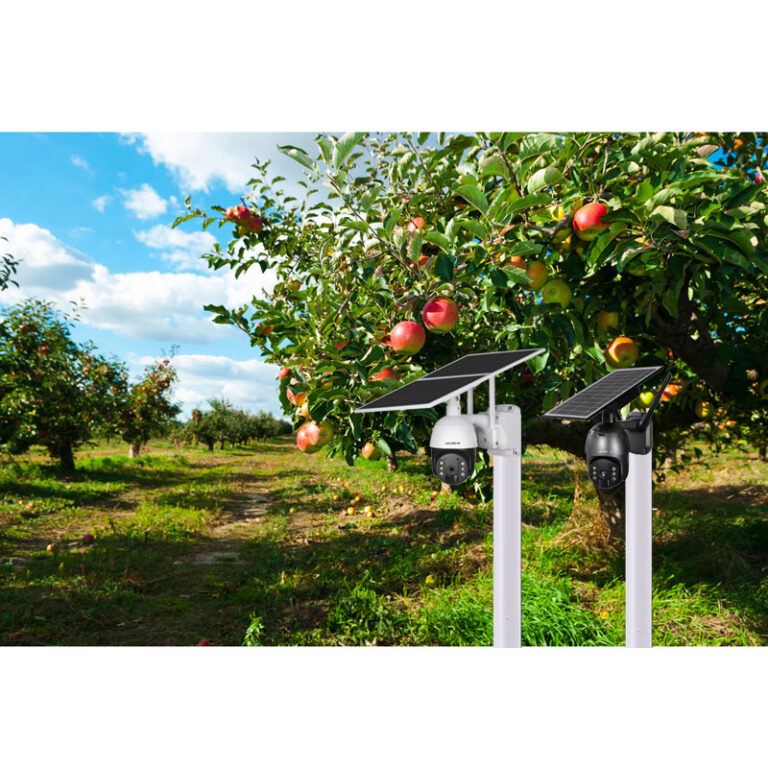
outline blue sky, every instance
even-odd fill
[[[237,281],[229,271],[212,272],[198,256],[219,236],[224,244],[229,232],[213,228],[205,235],[193,221],[176,231],[170,225],[183,208],[183,198],[189,193],[195,206],[236,204],[245,191],[253,157],[274,159],[273,168],[290,181],[301,178],[301,167],[276,152],[278,143],[312,147],[312,134],[182,134],[8,133],[0,135],[0,166],[4,171],[0,192],[0,234],[8,238],[7,250],[22,261],[18,275],[19,288],[0,293],[0,307],[31,297],[52,300],[64,308],[70,300],[85,299],[87,306],[75,336],[80,340],[92,339],[103,353],[114,354],[129,363],[134,373],[176,343],[179,347],[176,364],[180,377],[175,396],[187,413],[213,396],[226,396],[239,406],[279,413],[275,367],[263,363],[242,332],[213,324],[201,306],[206,303],[239,304],[272,285],[272,277],[255,272]]]

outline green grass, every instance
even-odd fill
[[[492,638],[492,507],[454,494],[430,498],[440,484],[429,472],[426,457],[404,457],[399,473],[387,474],[384,461],[358,461],[354,468],[324,455],[300,455],[286,438],[264,443],[253,450],[174,449],[168,442],[155,442],[146,456],[130,461],[119,444],[94,446],[80,452],[75,476],[60,476],[40,455],[0,468],[0,644],[194,644],[204,637],[214,644],[413,645],[489,645]],[[654,527],[654,644],[659,645],[764,645],[768,635],[768,465],[742,455],[722,455],[672,477],[656,489]],[[588,550],[570,524],[574,481],[573,463],[554,451],[535,449],[526,453],[523,477],[523,643],[529,645],[619,645],[623,643],[623,553]],[[357,493],[361,499],[353,516],[344,514]],[[93,546],[82,541],[85,532],[96,536]],[[368,504],[374,509],[370,519],[361,510]]]

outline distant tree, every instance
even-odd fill
[[[128,388],[125,403],[120,413],[118,427],[121,438],[129,444],[129,456],[133,458],[139,456],[143,445],[150,439],[168,434],[175,418],[180,412],[180,407],[170,401],[172,387],[177,379],[176,371],[171,367],[169,358],[145,367],[143,377]]]
[[[61,313],[49,302],[29,300],[2,312],[0,323],[0,442],[9,452],[20,453],[35,444],[44,446],[64,471],[74,471],[74,450],[98,432],[116,423],[127,393],[127,374],[124,364],[98,354],[92,343],[78,344],[70,337],[76,314]]]

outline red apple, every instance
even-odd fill
[[[543,287],[547,280],[548,268],[542,261],[534,260],[527,265],[526,273],[531,283],[527,286],[529,290],[538,291]]]
[[[525,259],[518,255],[514,255],[510,257],[509,262],[511,265],[521,269],[526,269],[526,264]]]
[[[211,644],[209,640],[207,639],[202,639],[198,642],[197,647],[199,647],[210,646]]]
[[[342,350],[348,345],[348,341],[342,341],[334,344],[334,348],[338,351]]]
[[[305,401],[307,396],[307,392],[298,392],[294,393],[289,387],[286,391],[286,396],[289,401],[290,402],[297,407],[300,407]],[[295,379],[291,379],[289,384],[298,384],[299,382]]]
[[[682,387],[678,384],[670,384],[665,387],[661,397],[662,402],[668,402],[678,395]]]
[[[370,381],[375,381],[387,379],[397,379],[397,376],[394,371],[390,368],[385,368],[385,369],[374,375],[370,377]]]
[[[423,229],[425,225],[425,220],[421,217],[416,217],[411,220],[407,226],[407,230],[409,234],[414,234],[418,230]]]
[[[639,356],[639,350],[637,345],[631,338],[620,336],[615,338],[605,350],[605,358],[608,365],[613,368],[625,368],[634,364],[637,360]]]
[[[82,539],[83,543],[87,545],[91,545],[94,543],[95,539],[94,535],[91,533],[85,533],[82,537]]]
[[[259,322],[254,329],[254,334],[266,337],[270,335],[274,327],[274,324],[266,324],[263,322]]]
[[[309,423],[304,423],[298,430],[296,436],[296,444],[300,450],[306,453],[314,453],[320,450],[321,446],[317,444],[316,439],[312,441],[311,437],[316,437],[313,432],[311,435],[309,429],[310,425]]]
[[[380,458],[380,453],[374,444],[370,442],[366,442],[362,448],[361,453],[363,457],[370,460],[374,460]]]
[[[451,298],[431,298],[425,305],[422,311],[422,319],[425,327],[429,330],[438,333],[447,333],[454,329],[458,321],[458,308],[455,302]]]
[[[542,289],[542,301],[545,303],[559,303],[564,310],[570,303],[572,296],[572,292],[568,285],[563,280],[555,279],[547,282]]]
[[[417,354],[422,348],[426,340],[426,333],[423,327],[418,323],[411,321],[401,321],[395,325],[390,334],[392,348],[396,351],[408,354]]]
[[[285,367],[281,368],[277,376],[278,379],[281,380],[287,376],[291,374],[291,369],[287,368],[288,367]]]
[[[619,324],[619,311],[611,311],[603,310],[598,313],[597,320],[597,326],[600,331],[605,332],[609,327],[618,328]]]
[[[591,241],[610,225],[602,221],[602,217],[607,214],[609,209],[603,203],[589,203],[580,208],[575,214],[573,218],[573,228],[579,238],[584,241]]]
[[[319,448],[327,444],[333,436],[333,427],[328,423],[317,424],[314,420],[306,425],[306,430],[305,434],[310,444]]]

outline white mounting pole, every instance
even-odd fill
[[[494,500],[493,537],[494,544],[493,567],[493,647],[508,648],[519,648],[521,644],[521,423],[519,407],[508,405],[500,405],[496,409],[499,420],[503,420],[504,449],[489,450],[493,457]]]
[[[652,644],[652,451],[645,454],[629,453],[629,468],[625,486],[626,500],[626,588],[625,604],[626,608],[626,647],[650,648]]]

